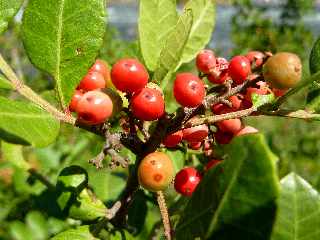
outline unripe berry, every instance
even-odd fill
[[[233,83],[239,84],[243,83],[247,78],[251,72],[251,68],[249,60],[246,57],[242,56],[236,56],[232,58],[229,64],[229,69],[228,67],[229,74],[232,79],[235,82]]]
[[[302,72],[302,66],[300,58],[296,55],[292,53],[280,52],[269,58],[263,67],[263,75],[265,79],[270,86],[274,88],[283,89],[287,89],[296,86],[299,81],[300,83]]]
[[[241,120],[239,119],[227,119],[229,120],[224,120],[216,123],[219,130],[223,132],[228,132],[234,134],[235,134],[241,130],[242,126]]]
[[[216,67],[216,59],[213,51],[205,49],[199,52],[196,58],[196,65],[199,71],[204,73],[206,74],[210,73],[210,70]]]
[[[113,65],[111,72],[111,76],[113,84],[114,84],[117,89],[123,92],[132,93],[140,90],[145,87],[148,81],[149,77],[147,70],[145,68],[138,60],[134,59],[122,59]]]
[[[183,139],[189,142],[202,142],[208,135],[209,130],[207,125],[203,124],[203,125],[196,126],[184,129],[183,130]]]
[[[186,167],[178,172],[175,177],[175,181],[174,186],[176,191],[181,194],[185,196],[191,196],[194,191],[201,180],[202,177],[200,173],[195,168],[191,167]]]
[[[111,98],[106,94],[102,92],[98,91],[90,91],[86,93],[85,93],[81,99],[78,103],[77,107],[78,117],[80,121],[85,123],[89,125],[94,125],[102,123],[106,121],[112,114],[113,108],[113,104]]]
[[[185,107],[189,107],[191,108],[199,106],[202,102],[205,96],[205,87],[203,81],[201,80],[196,76],[191,73],[179,73],[181,74],[177,74],[174,84],[174,95],[178,103]]]
[[[97,72],[103,75],[104,78],[106,83],[106,87],[114,87],[114,86],[111,80],[110,69],[109,71],[108,65],[104,60],[98,59],[97,59],[93,66],[89,69],[89,72]]]
[[[202,142],[190,142],[188,145],[189,148],[193,150],[199,150],[201,148],[202,144]]]
[[[160,191],[165,190],[173,179],[174,171],[174,167],[171,159],[165,153],[161,152],[154,152],[147,155],[141,162],[138,168],[138,175],[139,183],[146,189],[150,191]]]
[[[69,105],[69,109],[71,112],[75,112],[77,111],[77,107],[78,103],[82,97],[83,95],[82,91],[78,90],[76,90],[73,96]]]
[[[82,90],[86,91],[90,91],[104,88],[106,87],[106,83],[104,78],[102,74],[98,72],[89,71],[86,76],[82,79],[79,85],[79,88]]]
[[[206,165],[204,169],[206,171],[207,171],[212,168],[214,167],[222,161],[223,160],[213,159],[209,161]]]
[[[163,139],[163,144],[168,148],[172,148],[177,146],[182,140],[183,136],[183,133],[180,129],[179,131],[172,133],[166,136],[164,140]]]
[[[164,114],[165,106],[164,100],[161,94],[158,90],[149,88],[144,88],[134,94],[131,100],[130,104],[133,115],[140,120],[149,121],[157,120],[158,119]]]
[[[230,143],[233,138],[234,135],[232,133],[228,132],[223,132],[219,130],[214,134],[215,139],[218,144],[226,144]]]
[[[247,135],[248,134],[258,133],[258,130],[256,128],[249,126],[245,126],[245,127],[241,129],[238,133],[235,134],[235,136]]]
[[[259,67],[263,64],[263,60],[265,56],[262,52],[258,51],[250,51],[246,56],[246,58],[251,62],[249,63],[254,64],[254,67]]]

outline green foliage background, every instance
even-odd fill
[[[72,165],[80,166],[88,171],[89,186],[102,201],[108,206],[118,197],[124,186],[128,170],[119,169],[115,171],[107,170],[98,171],[87,161],[98,153],[102,145],[101,139],[87,132],[62,125],[60,131],[60,135],[56,142],[45,148],[38,149],[13,145],[9,143],[1,142],[0,171],[0,239],[31,240],[44,240],[66,229],[79,226],[82,222],[65,214],[53,200],[57,198],[47,187],[29,175],[26,171],[30,165],[46,176],[48,181],[54,184],[59,180],[58,175],[63,168]],[[304,25],[302,15],[314,10],[313,1],[289,0],[281,8],[281,15],[280,22],[276,22],[265,16],[267,8],[253,5],[251,0],[236,0],[231,3],[237,8],[232,20],[232,42],[234,43],[233,54],[244,54],[250,49],[275,52],[280,51],[289,51],[297,53],[303,59],[305,72],[308,75],[308,59],[315,37]],[[255,126],[266,136],[267,143],[279,158],[278,162],[280,178],[293,171],[309,181],[315,188],[320,189],[320,178],[318,173],[320,169],[320,128],[318,123],[306,123],[300,120],[279,119],[268,117],[254,117],[246,120],[248,124]],[[9,61],[20,77],[30,86],[51,102],[56,103],[55,97],[52,93],[54,86],[53,79],[47,74],[32,68],[20,40],[21,34],[19,23],[11,23],[7,32],[0,37],[1,51]],[[126,231],[121,232],[111,226],[109,230],[102,233],[105,239],[118,239],[124,235],[128,238],[143,239],[150,237],[150,232],[156,236],[157,229],[161,228],[159,212],[154,196],[144,190],[139,190],[138,196],[129,210],[129,227],[131,234]],[[141,59],[138,42],[122,40],[117,29],[108,26],[100,56],[111,64],[120,58],[127,57],[135,57]],[[188,204],[184,198],[179,198],[173,189],[169,189],[166,194],[170,211],[173,215],[173,222],[175,223],[184,205],[194,210],[192,202]],[[197,164],[205,160],[200,154],[192,152],[182,152],[174,153],[168,150],[168,154],[174,155],[177,170],[181,168],[185,162]],[[289,102],[286,106],[299,108],[304,105],[307,93],[302,93]],[[168,111],[172,110],[177,106],[168,91]],[[297,183],[297,188],[305,188],[305,183],[297,177],[290,175],[286,179],[293,178]],[[21,97],[2,88],[1,95],[17,99]],[[182,65],[178,71],[189,70],[194,71],[194,63]],[[273,156],[269,156],[264,160],[268,168],[272,168],[271,161],[275,161]],[[273,198],[279,188],[275,183],[269,197]],[[122,153],[134,160],[134,156],[128,150]],[[82,226],[83,236],[87,239],[88,229]],[[214,225],[214,235],[219,236],[218,226]],[[91,220],[90,216],[83,213],[82,217],[86,217],[89,224]],[[271,180],[273,175],[268,171],[266,178]],[[248,157],[241,160],[247,162],[253,160]],[[115,129],[120,126],[114,123]],[[225,217],[223,210],[220,216]],[[236,168],[230,164],[230,169]],[[228,208],[229,201],[224,207]],[[264,142],[259,137],[258,141]],[[239,146],[244,143],[238,142]],[[265,170],[256,168],[260,171]]]

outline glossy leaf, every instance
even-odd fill
[[[207,45],[211,38],[215,23],[215,4],[213,0],[191,0],[186,4],[185,9],[191,9],[193,13],[193,19],[194,19],[190,34],[186,45],[185,46],[180,64],[188,62],[192,60],[200,50],[202,50]]]
[[[291,173],[281,180],[281,193],[278,202],[278,208],[277,217],[271,240],[311,240],[320,239],[320,232],[316,230],[320,228],[320,195],[311,185],[302,178],[294,173]]]
[[[0,89],[2,89],[11,90],[12,88],[12,86],[8,80],[6,79],[1,75],[0,76]]]
[[[0,34],[4,32],[7,29],[8,25],[8,24],[15,15],[20,8],[23,2],[23,0],[0,0]]]
[[[140,45],[143,57],[147,67],[149,70],[154,71],[157,66],[160,56],[160,52],[163,47],[168,34],[172,31],[176,24],[178,19],[178,15],[176,9],[176,0],[141,0],[140,3],[139,26],[139,33]]]
[[[6,139],[8,133],[13,137],[17,137],[21,139],[26,143],[28,143],[34,146],[41,147],[47,146],[55,140],[59,132],[59,128],[60,126],[59,122],[48,113],[36,106],[32,104],[20,101],[13,101],[3,97],[0,97],[0,131],[0,138]],[[4,131],[3,136],[1,133]]]
[[[67,107],[69,103],[74,90],[91,65],[92,65],[101,46],[105,30],[105,0],[92,0],[88,1],[82,0],[50,0],[46,1],[40,0],[30,0],[24,12],[22,31],[24,44],[28,55],[33,64],[40,69],[50,73],[54,78],[56,82],[56,90],[62,107]]]
[[[181,59],[185,45],[186,44],[191,30],[193,19],[193,15],[191,10],[186,10],[180,17],[173,31],[169,34],[167,39],[161,51],[159,63],[155,71],[154,76],[154,81],[160,83],[163,90],[167,84],[167,81],[162,81],[170,72],[175,70],[179,63]]]
[[[74,240],[98,240],[98,238],[95,238],[90,231],[90,227],[87,225],[83,225],[85,226],[81,226],[74,229],[70,229],[66,231],[62,232],[50,239],[52,240]]]
[[[258,108],[266,104],[271,103],[272,103],[275,98],[274,94],[273,93],[265,95],[256,94],[254,93],[251,98],[252,98],[253,105],[257,108]]]
[[[217,239],[221,240],[240,239],[260,239],[266,240],[270,238],[273,223],[275,216],[276,205],[275,201],[278,195],[279,189],[276,172],[275,161],[275,157],[269,149],[262,135],[254,134],[235,138],[231,144],[225,148],[227,156],[223,163],[212,169],[205,175],[189,202],[177,226],[176,232],[177,239],[189,240],[199,237],[202,239]]]

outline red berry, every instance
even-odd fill
[[[262,65],[263,64],[263,60],[265,56],[262,52],[256,51],[250,51],[246,56],[246,57],[250,62],[252,65],[254,62],[254,67],[258,67]]]
[[[206,171],[207,171],[212,168],[214,167],[222,161],[223,160],[213,159],[209,161],[206,165],[204,169]]]
[[[132,98],[130,103],[132,112],[135,117],[141,120],[147,121],[151,121],[159,119],[164,113],[165,107],[164,99],[163,98],[161,94],[158,90],[149,88],[144,88],[134,94]]]
[[[210,82],[216,84],[223,84],[229,77],[228,70],[225,70],[221,72],[214,72],[208,75],[208,77],[207,77]]]
[[[266,88],[260,88],[262,89],[250,87],[246,90],[245,100],[249,102],[252,102],[252,95],[255,94],[262,95],[266,95],[268,93],[268,89]]]
[[[216,60],[216,67],[219,71],[223,71],[228,69],[229,65],[229,63],[225,58],[219,57]]]
[[[201,175],[195,168],[191,167],[186,167],[178,172],[175,177],[175,181],[174,186],[176,191],[181,194],[185,196],[191,196],[194,191],[201,180],[202,176]]]
[[[202,144],[202,142],[190,142],[188,145],[189,148],[193,150],[199,150],[201,148]]]
[[[79,120],[89,125],[93,125],[102,123],[106,121],[112,114],[113,108],[113,104],[111,98],[106,94],[102,92],[98,91],[90,91],[86,93],[85,93],[81,99],[78,103],[77,108],[78,116]]]
[[[97,72],[103,75],[104,78],[106,83],[106,87],[114,87],[111,80],[110,71],[108,65],[104,60],[98,59],[97,59],[93,66],[89,69],[89,72]]]
[[[134,59],[123,59],[115,63],[112,68],[111,75],[112,81],[116,88],[121,91],[131,93],[138,91],[145,87],[148,81],[149,77],[147,70],[145,68],[138,60]]]
[[[182,140],[183,136],[183,133],[180,129],[179,131],[172,133],[166,136],[164,140],[163,139],[163,144],[168,148],[172,148],[177,146]]]
[[[178,103],[185,107],[195,107],[199,106],[202,102],[205,96],[205,87],[203,81],[201,80],[196,76],[191,73],[179,73],[181,74],[177,74],[174,84],[174,95]]]
[[[242,56],[236,56],[231,59],[231,60],[228,68],[230,77],[233,79],[234,83],[239,84],[243,83],[247,78],[251,72],[251,68],[249,60],[246,57]]]
[[[239,110],[241,106],[242,101],[243,100],[238,97],[240,96],[234,95],[230,97],[229,100],[231,102],[232,106],[232,110],[235,111]]]
[[[105,88],[106,84],[105,80],[102,74],[98,72],[89,71],[86,76],[82,79],[79,85],[79,88],[85,91],[89,91]]]
[[[189,142],[201,142],[208,136],[208,132],[209,130],[207,125],[203,124],[204,125],[194,126],[196,127],[187,128],[183,130],[183,139]]]
[[[218,144],[226,144],[230,143],[233,138],[233,134],[229,132],[223,132],[219,130],[214,134],[215,139]]]
[[[258,133],[258,130],[256,128],[249,126],[245,126],[247,127],[242,128],[239,132],[234,135],[237,136],[246,135],[249,134]]]
[[[69,110],[72,112],[77,112],[77,107],[78,103],[82,97],[83,95],[83,94],[80,90],[76,90],[73,96],[69,105]]]
[[[289,89],[279,89],[273,88],[272,91],[276,97],[280,97],[284,95],[288,90]]]
[[[224,132],[228,132],[234,134],[241,130],[242,124],[240,119],[227,119],[229,120],[225,120],[218,122],[217,121],[217,126],[220,131]]]
[[[196,58],[196,65],[199,71],[204,73],[206,74],[210,73],[210,70],[216,67],[216,59],[213,51],[209,50],[206,49],[199,52]]]

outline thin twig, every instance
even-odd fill
[[[172,239],[171,234],[171,229],[169,215],[165,200],[164,195],[162,191],[158,191],[157,194],[157,201],[160,209],[161,217],[162,215],[162,220],[164,227],[164,232],[167,239],[167,240],[171,240]]]
[[[75,120],[71,114],[65,114],[61,112],[56,108],[37,94],[30,88],[23,83],[17,76],[11,68],[3,58],[1,54],[0,55],[0,69],[10,82],[15,90],[32,102],[36,104],[51,114],[57,119],[66,123],[72,124],[73,125],[75,124]]]

